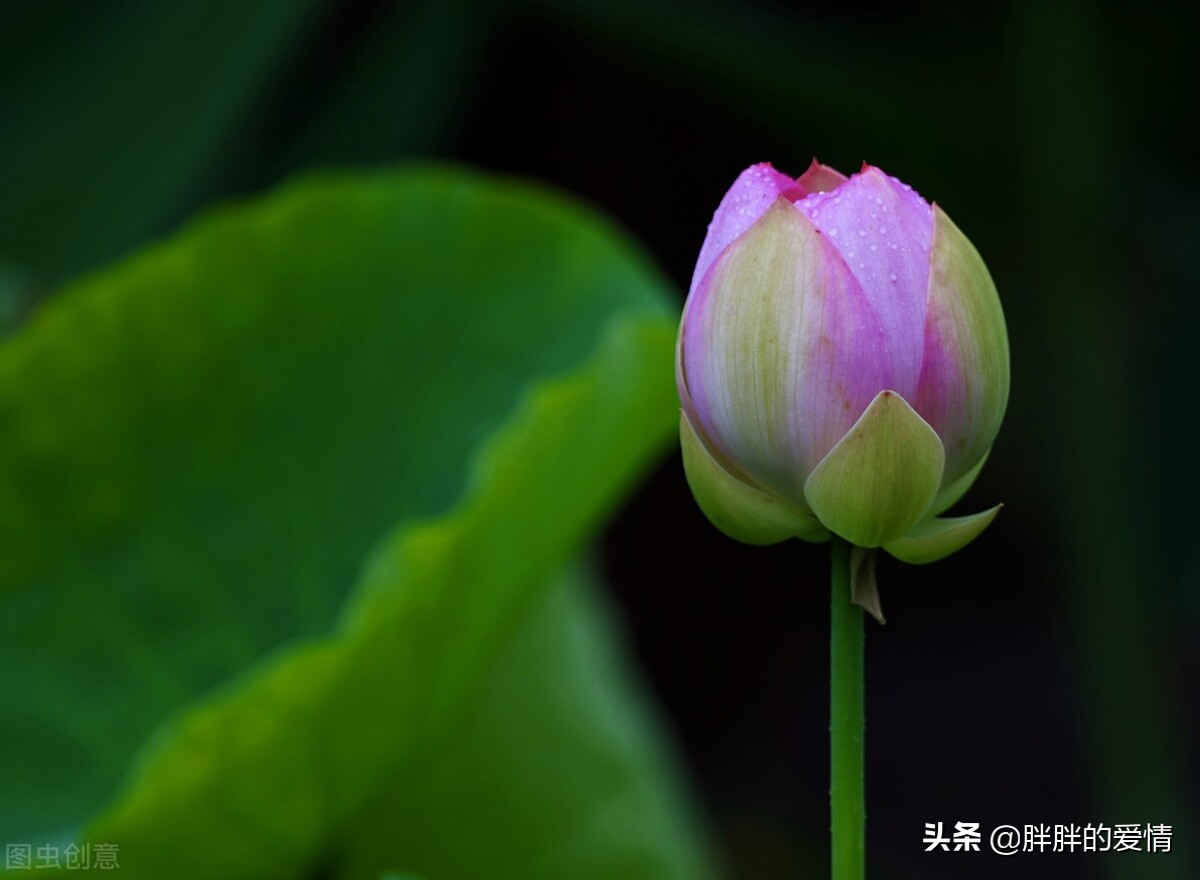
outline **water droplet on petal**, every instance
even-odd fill
[[[832,237],[836,237],[838,233],[838,227],[832,227],[828,230],[828,234]]]
[[[865,229],[861,228],[857,230],[860,237],[865,237],[867,233]]]

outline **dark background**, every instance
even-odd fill
[[[1013,352],[1013,397],[999,441],[964,510],[1007,504],[994,526],[964,553],[925,569],[883,561],[879,575],[888,624],[868,631],[869,860],[877,878],[1198,877],[1196,733],[1200,730],[1200,565],[1195,550],[1197,351],[1200,334],[1200,181],[1195,144],[1197,16],[1193,7],[1155,4],[807,4],[719,2],[306,2],[115,3],[11,2],[0,8],[0,320],[13,327],[62,281],[108,261],[219,198],[256,192],[304,168],[434,156],[546,180],[597,204],[640,238],[683,293],[711,213],[741,168],[764,159],[796,174],[815,156],[849,173],[868,159],[942,205],[985,255],[1004,301]],[[715,533],[692,503],[677,457],[662,464],[607,533],[603,559],[651,685],[680,741],[731,877],[757,880],[826,874],[827,566],[824,546],[743,547]],[[1113,822],[1174,825],[1173,855],[924,854],[924,822],[1000,824]]]

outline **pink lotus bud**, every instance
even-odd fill
[[[676,379],[682,403],[681,437],[688,480],[703,511],[724,533],[750,543],[773,543],[793,536],[821,542],[832,532],[861,547],[883,547],[900,559],[925,563],[954,551],[981,533],[999,507],[971,517],[935,518],[963,495],[983,465],[1002,420],[1009,389],[1009,352],[1004,320],[995,287],[977,251],[943,211],[894,178],[869,165],[849,178],[816,162],[796,180],[763,163],[743,171],[718,208],[700,254],[679,332]]]

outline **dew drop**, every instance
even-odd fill
[[[897,283],[898,279],[897,275],[894,272],[889,274],[889,280],[893,283]]]
[[[838,234],[838,227],[831,227],[827,233],[832,237],[836,237]]]
[[[865,229],[861,228],[857,230],[860,237],[865,237],[867,233]]]
[[[880,205],[884,204],[882,198],[877,196],[878,197],[875,197],[874,201],[876,205]]]
[[[886,234],[887,230],[886,226],[880,226],[878,231],[882,234]]]
[[[872,251],[876,251],[877,249],[877,245],[873,243],[871,244],[870,245],[870,250]]]

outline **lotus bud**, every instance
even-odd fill
[[[850,178],[815,162],[796,180],[764,163],[743,171],[717,209],[697,262],[678,337],[676,371],[681,403],[681,441],[687,478],[701,509],[722,532],[750,544],[770,544],[793,537],[820,542],[835,534],[860,548],[882,548],[901,560],[918,564],[942,558],[973,540],[993,519],[1000,506],[971,516],[938,517],[966,492],[984,464],[1003,417],[1009,390],[1009,347],[998,294],[978,252],[942,209],[880,169],[866,165]]]

